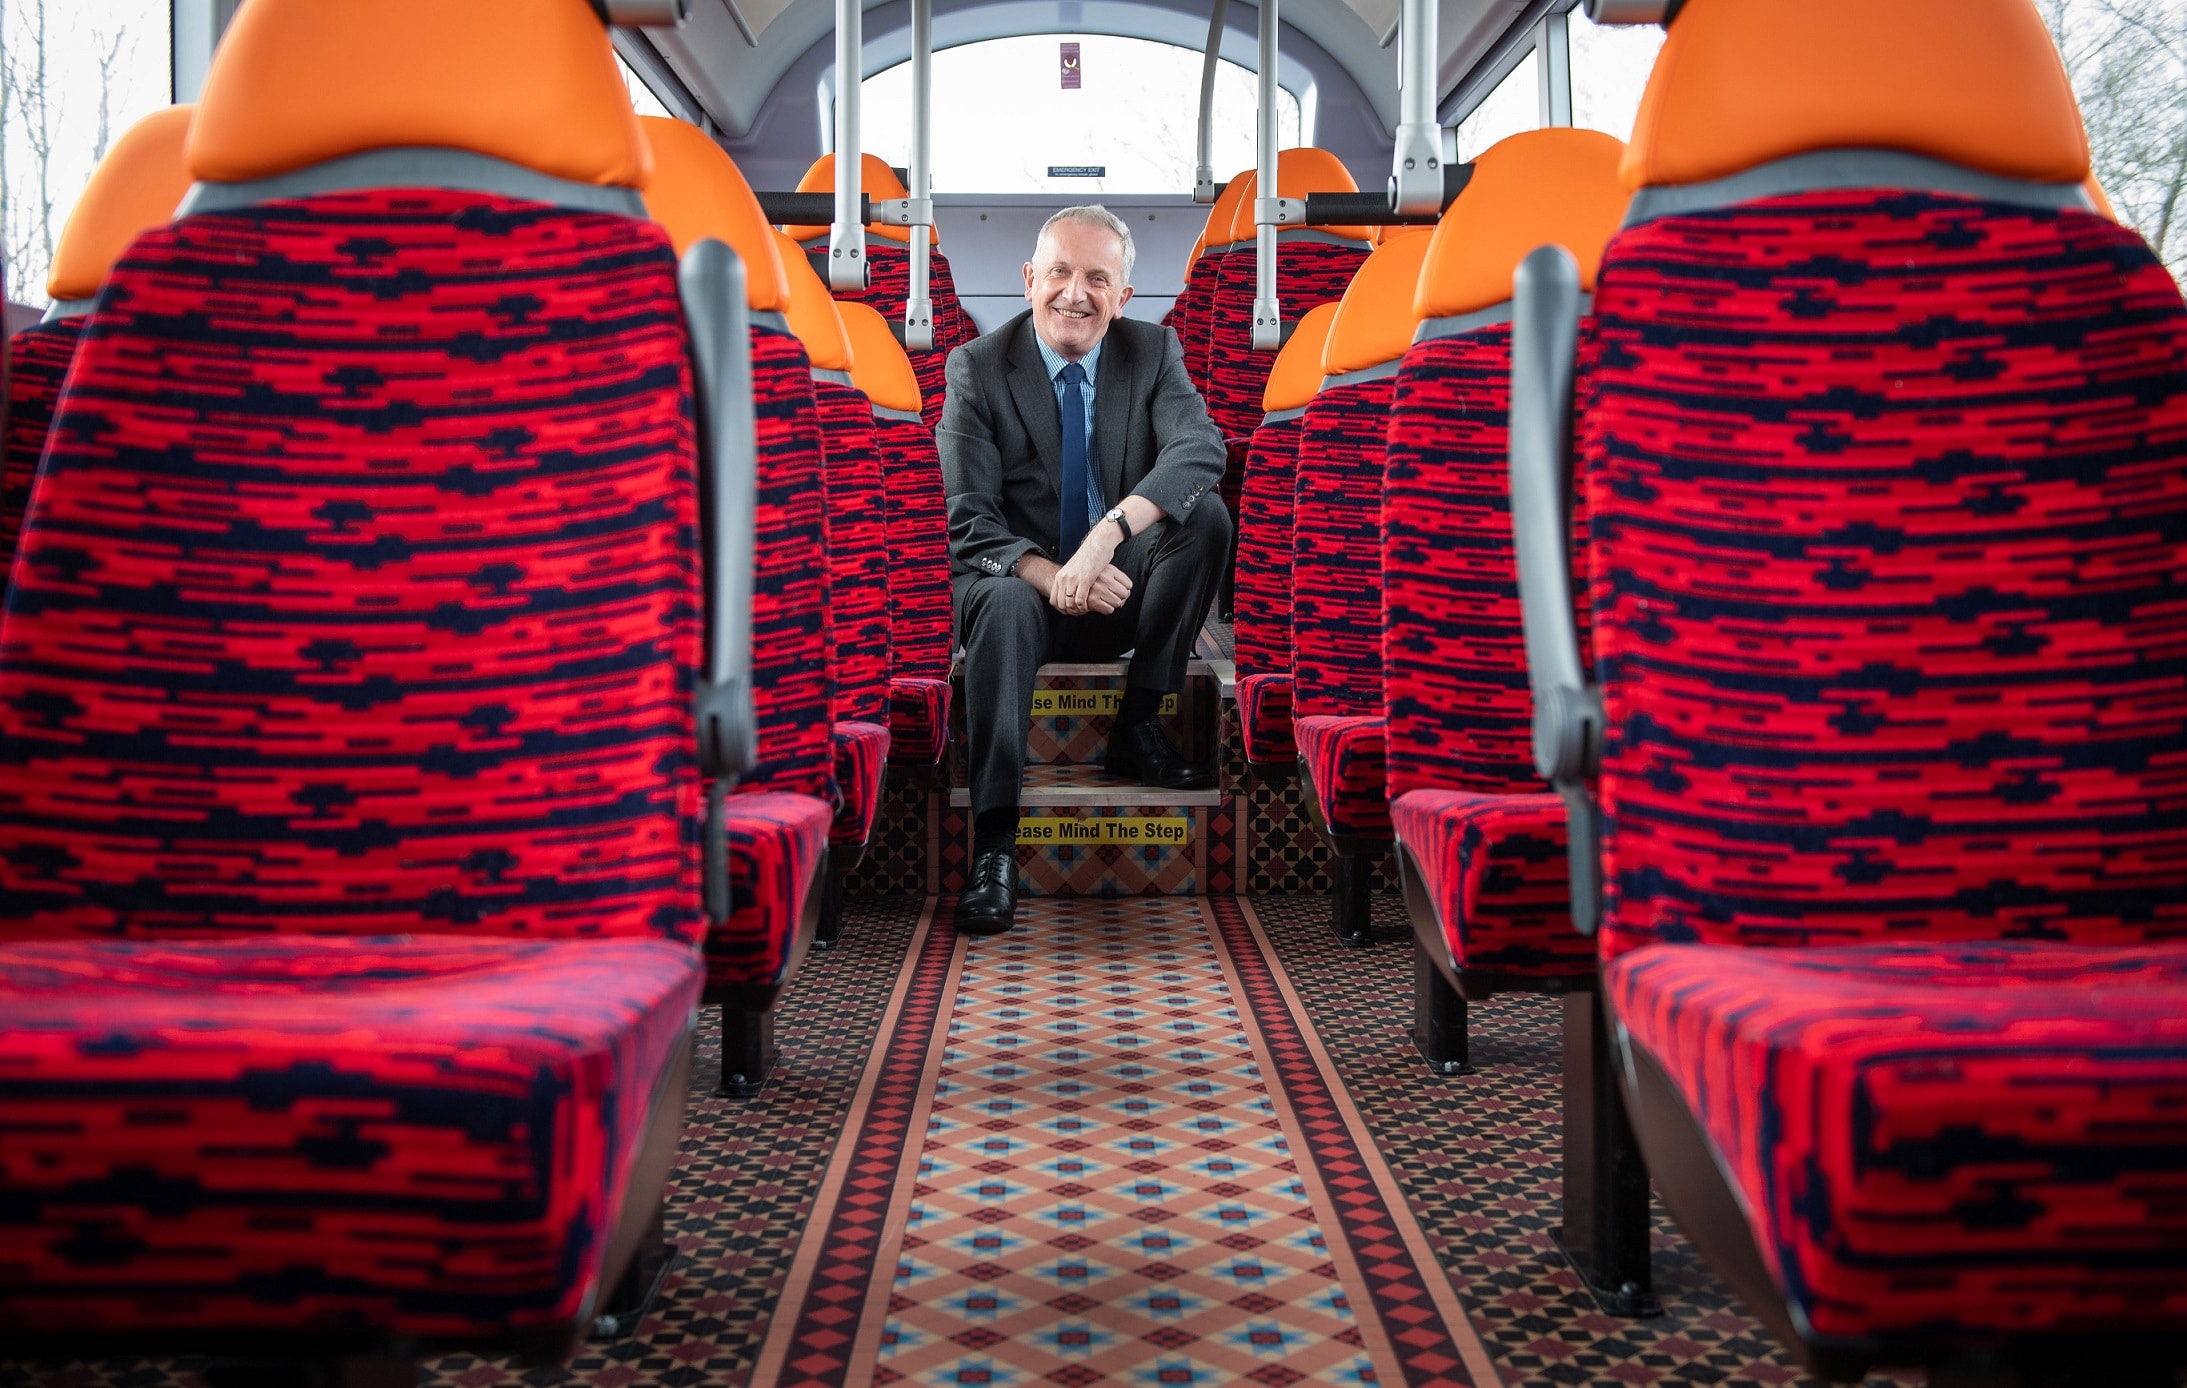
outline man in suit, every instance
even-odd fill
[[[1130,230],[1108,210],[1093,206],[1064,209],[1047,222],[1024,272],[1029,311],[951,354],[937,441],[948,499],[957,633],[964,645],[976,859],[954,921],[960,932],[995,935],[1012,927],[1015,904],[1015,843],[1031,700],[1038,666],[1048,660],[1106,660],[1133,651],[1105,762],[1111,775],[1174,790],[1213,786],[1213,769],[1188,764],[1157,722],[1161,699],[1178,690],[1226,560],[1232,525],[1216,489],[1225,464],[1225,448],[1184,368],[1179,341],[1169,329],[1124,318],[1134,254]]]

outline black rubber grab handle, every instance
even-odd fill
[[[1307,224],[1314,226],[1371,225],[1433,225],[1441,215],[1400,215],[1390,211],[1387,193],[1310,193],[1306,200]],[[1470,182],[1473,170],[1471,163],[1458,163],[1445,166],[1441,207],[1446,210]]]
[[[835,206],[834,193],[758,192],[757,196],[765,216],[770,223],[781,225],[831,225],[834,218]],[[861,225],[871,221],[871,197],[861,192]]]

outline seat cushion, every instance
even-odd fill
[[[866,722],[838,722],[834,727],[836,778],[842,797],[829,838],[832,845],[863,845],[869,838],[879,801],[891,742],[890,728]]]
[[[890,685],[889,763],[902,766],[934,766],[942,760],[949,737],[952,685],[948,678],[896,677]]]
[[[815,797],[787,793],[739,791],[727,797],[724,826],[730,859],[731,915],[725,923],[708,931],[705,942],[708,989],[770,987],[786,982],[809,890],[813,887],[835,819],[832,805]]]
[[[87,316],[77,315],[29,327],[6,341],[7,362],[4,449],[0,456],[0,600],[5,597],[18,536],[59,395]]]
[[[1381,717],[1357,716],[1295,718],[1294,729],[1310,792],[1331,835],[1380,840],[1391,838],[1391,823],[1385,785],[1385,722]]]
[[[1537,981],[1590,978],[1596,967],[1595,942],[1577,932],[1570,915],[1565,808],[1556,794],[1485,795],[1443,790],[1416,790],[1394,799],[1390,812],[1394,836],[1410,853],[1440,924],[1453,967]]]
[[[1288,673],[1243,675],[1236,680],[1235,691],[1243,753],[1248,763],[1258,766],[1279,766],[1288,770],[1296,765],[1299,753],[1293,730],[1291,677]]]
[[[0,1091],[11,1120],[0,1127],[0,1210],[7,1227],[0,1264],[0,1333],[339,1327],[426,1337],[473,1336],[571,1321],[591,1300],[654,1100],[697,1005],[702,972],[690,945],[666,940],[523,940],[420,936],[326,938],[294,936],[170,944],[80,940],[0,944]]]
[[[2187,1318],[2187,945],[2122,946],[2011,942],[1764,950],[1732,946],[1656,945],[1628,953],[1606,967],[1605,984],[1623,1033],[1667,1074],[1735,1185],[1760,1250],[1790,1302],[1822,1336],[1885,1336],[1943,1326],[2022,1332],[2179,1327]]]

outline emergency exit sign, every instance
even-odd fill
[[[1081,85],[1081,45],[1077,42],[1061,42],[1060,47],[1060,76],[1062,90],[1080,89]]]

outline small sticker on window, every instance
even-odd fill
[[[1066,90],[1081,89],[1081,44],[1074,41],[1060,43],[1060,71],[1061,87]]]
[[[1051,178],[1102,178],[1106,176],[1106,167],[1097,165],[1073,165],[1055,166],[1047,166],[1047,176]]]

